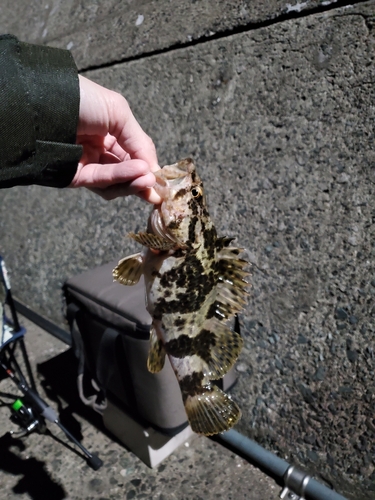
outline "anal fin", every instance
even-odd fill
[[[204,387],[202,393],[187,397],[185,401],[185,408],[191,428],[194,432],[208,436],[227,431],[237,423],[241,416],[241,411],[237,404],[225,393],[217,387],[213,385]]]
[[[128,285],[129,286],[134,285],[138,282],[143,271],[143,261],[141,253],[137,253],[130,256],[126,257],[119,261],[118,265],[112,270],[113,279],[124,285]]]
[[[147,362],[147,366],[148,370],[152,373],[158,373],[163,368],[165,361],[165,357],[166,353],[163,345],[161,340],[157,338],[155,330],[153,326],[151,326],[150,333],[150,348]]]

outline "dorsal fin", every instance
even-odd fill
[[[217,295],[215,304],[218,317],[222,319],[229,319],[239,312],[245,307],[247,300],[248,292],[242,288],[237,287],[230,284],[226,282],[218,283],[217,290]],[[244,286],[248,286],[247,284]]]
[[[235,314],[241,311],[246,304],[246,298],[248,295],[246,288],[250,286],[246,278],[251,275],[245,268],[250,265],[247,261],[237,256],[243,252],[242,248],[228,246],[233,239],[224,237],[219,239],[217,257],[217,269],[219,277],[219,281],[217,285],[216,308],[216,316],[223,319],[229,319]]]
[[[196,353],[198,356],[203,357],[200,353],[202,344],[204,345],[204,351],[206,355],[203,358],[204,363],[203,368],[204,375],[211,380],[216,380],[222,378],[232,367],[236,361],[240,353],[243,346],[243,341],[240,335],[233,331],[223,322],[214,317],[204,322],[202,331],[206,340],[205,344],[199,339],[199,335],[195,337],[197,346]]]

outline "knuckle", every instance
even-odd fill
[[[146,141],[148,145],[149,148],[155,151],[156,151],[156,148],[154,142],[150,136],[146,135]]]
[[[131,111],[130,112],[130,107],[125,97],[118,93],[114,91],[110,91],[110,98],[109,100],[111,108],[110,113],[113,117],[119,114],[124,116],[126,118]]]

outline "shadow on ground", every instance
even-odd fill
[[[106,432],[101,416],[90,408],[84,405],[80,399],[77,388],[77,383],[78,363],[71,348],[55,357],[37,365],[38,372],[43,378],[41,382],[46,398],[53,403],[55,408],[59,415],[61,423],[69,429],[78,440],[82,439],[79,422],[75,419],[74,414],[79,415],[92,425],[104,432]]]
[[[38,389],[40,396],[57,411],[60,421],[73,435],[80,442],[83,438],[80,423],[74,415],[78,415],[83,418],[101,431],[106,432],[100,415],[84,405],[79,398],[76,386],[77,362],[71,349],[47,361],[38,365],[38,371],[43,377],[40,383],[42,389]],[[60,500],[67,498],[65,490],[61,485],[54,481],[47,469],[47,462],[32,457],[22,456],[27,449],[23,440],[6,432],[0,439],[0,471],[15,476],[22,476],[12,489],[13,493],[19,495],[27,494],[33,500]],[[47,430],[39,435],[39,440],[54,440],[61,444],[62,450],[67,449],[84,458],[83,454],[68,441],[67,437],[62,434],[61,439]],[[44,445],[48,447],[48,442]]]
[[[9,474],[16,476],[22,476],[17,483],[12,489],[13,493],[18,494],[27,493],[31,499],[36,500],[50,499],[59,500],[66,498],[66,494],[64,488],[53,480],[46,469],[46,464],[34,458],[22,458],[11,450],[16,447],[20,451],[25,450],[25,446],[22,440],[12,437],[9,432],[0,437],[0,469]]]

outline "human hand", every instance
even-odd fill
[[[157,205],[162,200],[152,187],[155,183],[155,177],[153,172],[159,169],[155,147],[151,139],[142,129],[134,117],[126,100],[119,94],[109,90],[79,75],[80,91],[80,102],[79,121],[77,131],[77,144],[83,145],[83,153],[70,187],[86,187],[106,199],[110,200],[120,196],[135,194],[149,202]]]

